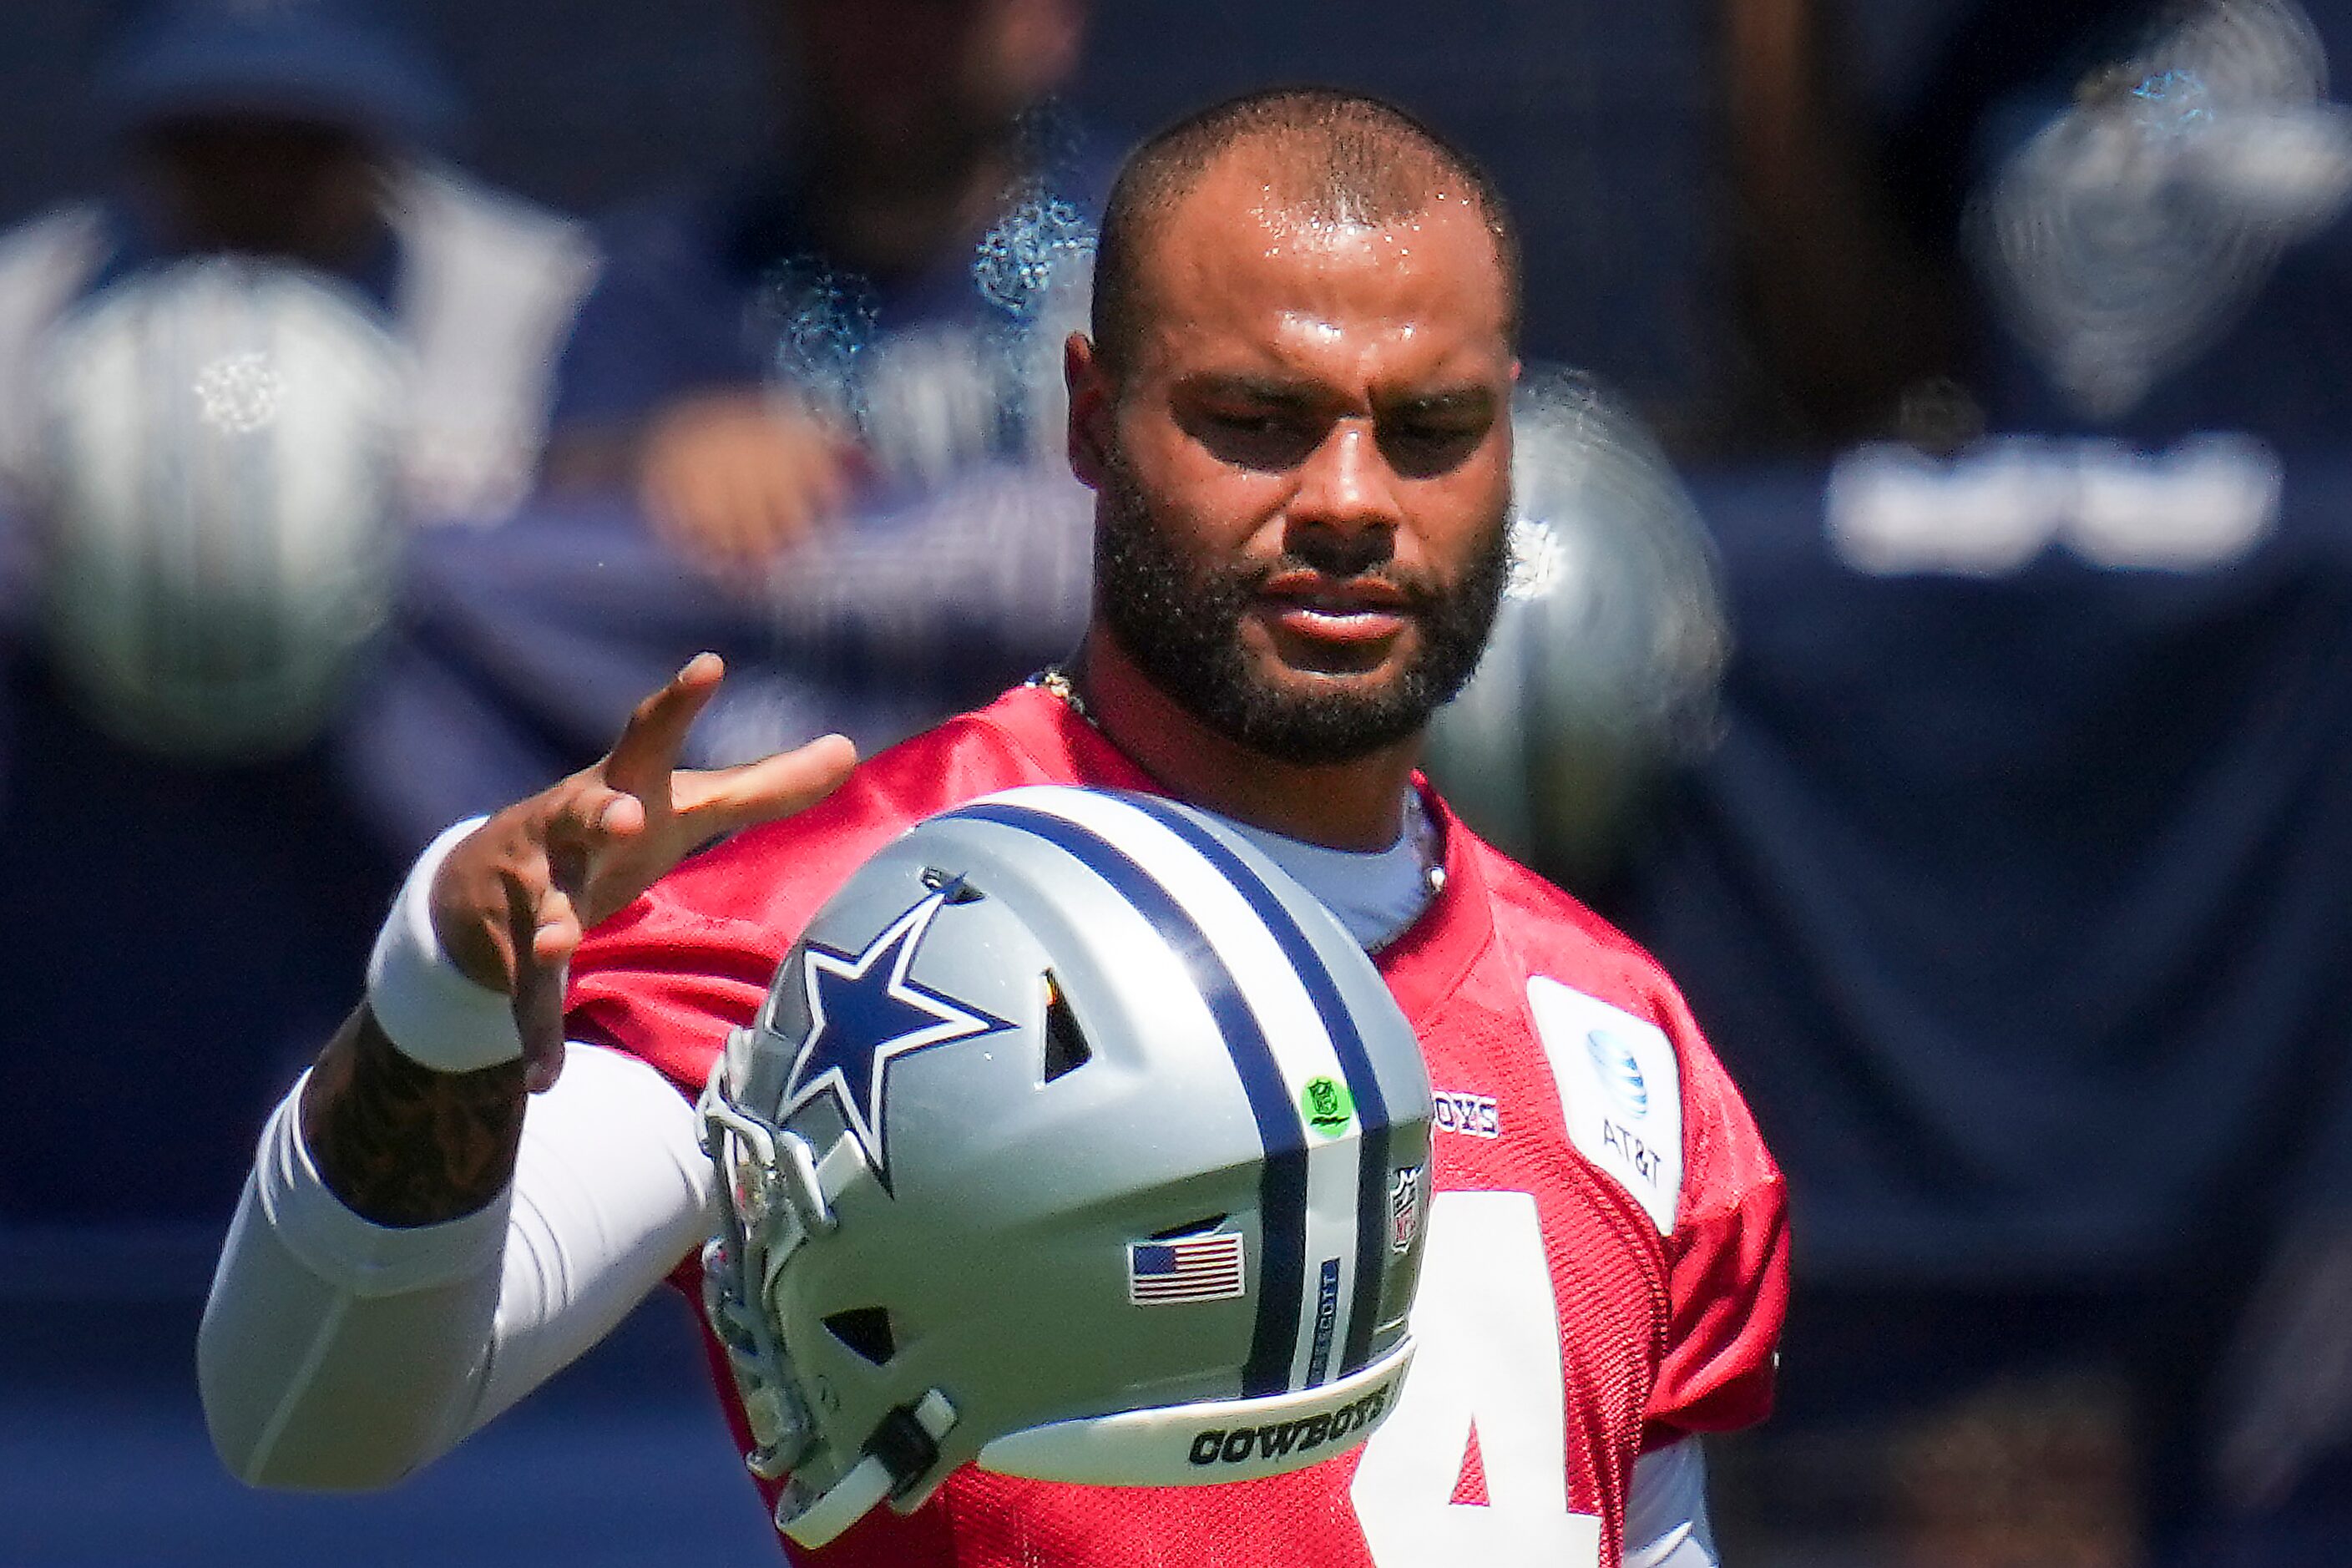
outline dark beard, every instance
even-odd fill
[[[1287,554],[1271,563],[1228,569],[1186,557],[1158,521],[1153,505],[1123,463],[1111,463],[1098,489],[1094,589],[1097,614],[1127,656],[1154,685],[1210,730],[1262,756],[1294,765],[1324,765],[1352,762],[1416,735],[1473,674],[1496,618],[1509,565],[1504,514],[1498,513],[1460,580],[1450,584],[1399,572],[1383,560],[1364,560],[1360,544],[1338,545],[1328,556]],[[1302,569],[1345,578],[1375,577],[1402,593],[1421,636],[1411,663],[1382,688],[1292,694],[1268,688],[1252,678],[1239,635],[1242,619],[1261,585],[1281,573]]]

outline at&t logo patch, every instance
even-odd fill
[[[1636,1119],[1645,1118],[1648,1112],[1648,1089],[1636,1053],[1628,1039],[1607,1027],[1595,1027],[1586,1034],[1586,1045],[1597,1078],[1624,1110]]]
[[[1570,1141],[1586,1161],[1617,1183],[1651,1217],[1662,1236],[1674,1231],[1683,1180],[1683,1133],[1679,1062],[1673,1043],[1656,1024],[1543,975],[1528,981],[1528,1001],[1559,1095],[1562,1115]]]

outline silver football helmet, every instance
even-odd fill
[[[911,1511],[962,1462],[1027,1478],[1103,1484],[1171,1485],[1256,1478],[1301,1468],[1353,1447],[1391,1410],[1412,1350],[1407,1328],[1427,1206],[1431,1095],[1415,1038],[1370,963],[1326,910],[1252,847],[1201,813],[1161,799],[1040,785],[989,796],[924,820],[879,852],[822,909],[782,966],[756,1025],[731,1036],[699,1108],[722,1192],[723,1232],[705,1251],[706,1310],[732,1365],[757,1447],[746,1461],[760,1476],[789,1479],[775,1510],[780,1529],[807,1546],[830,1541],[879,1501]]]
[[[1571,888],[1595,880],[1613,864],[1643,795],[1664,770],[1702,752],[1716,735],[1717,687],[1730,645],[1709,541],[1689,496],[1640,422],[1583,377],[1559,371],[1527,377],[1514,400],[1512,563],[1501,612],[1481,664],[1465,690],[1433,720],[1426,766],[1466,821],[1509,853]]]

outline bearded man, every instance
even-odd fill
[[[705,655],[645,703],[603,763],[439,842],[419,864],[372,966],[369,997],[273,1121],[209,1304],[199,1360],[215,1443],[242,1477],[288,1486],[387,1483],[451,1445],[591,1343],[667,1274],[688,1285],[715,1205],[688,1103],[814,911],[877,847],[927,814],[1020,784],[1076,784],[1174,795],[1223,818],[1326,903],[1372,955],[1420,1040],[1439,1103],[1428,1259],[1414,1323],[1422,1360],[1392,1416],[1360,1452],[1275,1479],[1202,1488],[1100,1489],[962,1470],[910,1516],[871,1514],[813,1559],[826,1564],[1323,1564],[1332,1568],[1713,1563],[1696,1437],[1764,1415],[1786,1283],[1783,1189],[1746,1111],[1665,976],[1601,921],[1475,838],[1412,771],[1421,730],[1474,667],[1504,582],[1518,266],[1505,205],[1476,167],[1415,121],[1375,100],[1304,89],[1242,98],[1180,122],[1129,156],[1105,220],[1093,329],[1066,345],[1072,467],[1097,495],[1096,616],[1073,663],[856,768],[837,739],[723,773],[672,771],[684,731],[721,676]]]

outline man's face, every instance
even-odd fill
[[[1264,755],[1305,764],[1347,762],[1410,738],[1471,673],[1494,617],[1505,573],[1510,447],[1507,404],[1517,367],[1508,342],[1508,296],[1491,236],[1458,192],[1404,219],[1379,225],[1310,222],[1274,199],[1244,157],[1228,156],[1155,226],[1141,277],[1142,321],[1130,360],[1113,374],[1080,351],[1074,367],[1079,469],[1097,490],[1097,600],[1103,626],[1150,680],[1211,728]]]

